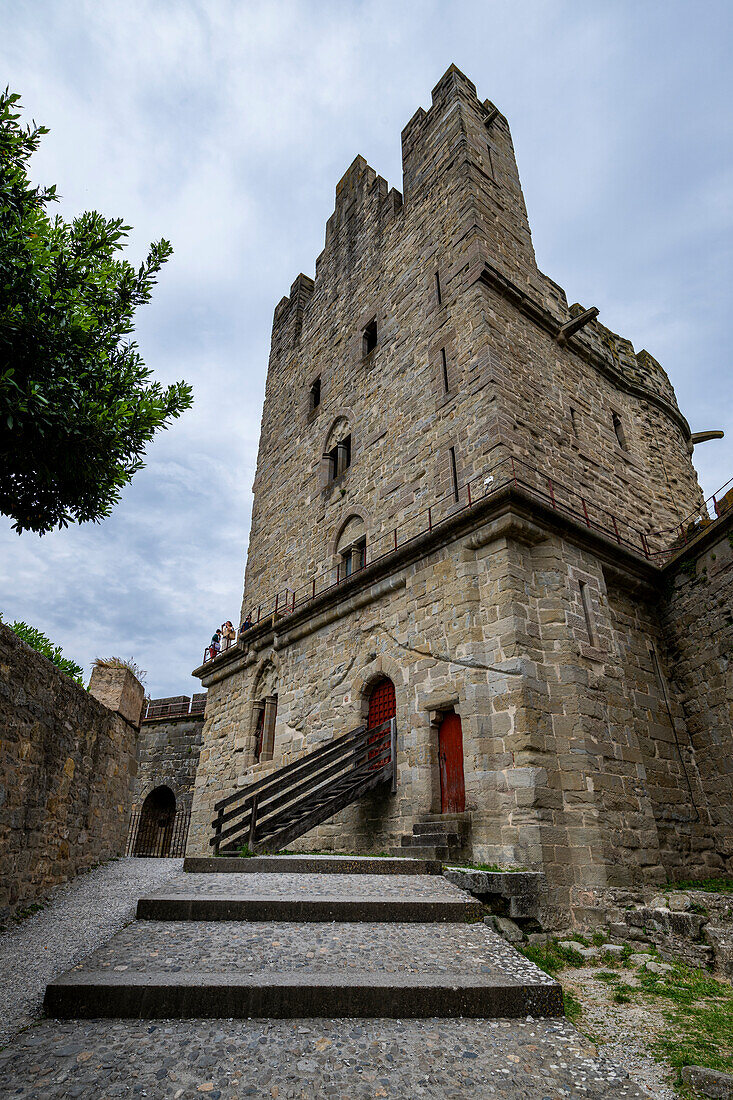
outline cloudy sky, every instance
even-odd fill
[[[566,288],[570,301],[599,305],[603,322],[664,363],[693,430],[725,428],[726,440],[697,447],[695,460],[707,494],[733,475],[733,387],[729,345],[733,174],[731,46],[733,7],[729,0],[479,0],[316,0],[287,2],[127,0],[0,0],[0,80],[22,95],[27,114],[51,128],[32,164],[36,181],[57,184],[65,217],[93,208],[134,225],[128,256],[137,263],[151,240],[167,236],[175,248],[151,303],[140,312],[137,336],[145,360],[162,382],[184,378],[194,386],[195,407],[149,447],[148,460],[109,521],[45,536],[15,535],[0,516],[0,611],[43,629],[87,669],[95,656],[131,656],[148,671],[147,688],[153,696],[188,693],[199,686],[190,676],[215,625],[238,616],[251,507],[251,494],[273,309],[300,270],[312,275],[337,181],[358,152],[394,186],[401,187],[400,131],[453,61],[510,120],[540,267]]]

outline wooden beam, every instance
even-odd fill
[[[555,338],[561,346],[567,343],[568,339],[592,320],[598,316],[600,310],[596,307],[591,307],[561,326]]]

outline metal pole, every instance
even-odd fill
[[[430,531],[432,531],[432,522],[431,509],[429,506],[428,510],[429,530]]]
[[[645,534],[641,531],[641,536],[642,544],[646,558],[650,557],[647,541]]]
[[[392,766],[392,793],[396,793],[397,787],[397,763],[396,754],[397,750],[396,727],[396,718],[390,719],[390,750]]]
[[[585,500],[581,496],[581,500],[585,517],[588,527],[592,526],[591,525],[587,509]]]
[[[471,486],[469,481],[467,484],[468,504],[470,508],[471,505]]]
[[[397,528],[395,528],[394,533],[394,549],[396,552],[397,546],[397,537],[398,539],[397,532]]]
[[[619,533],[615,516],[612,516],[612,518],[615,534],[620,545],[621,541]]]

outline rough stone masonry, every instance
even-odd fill
[[[453,65],[403,130],[403,194],[392,188],[358,156],[338,185],[314,279],[301,274],[275,310],[242,610],[252,623],[240,643],[196,670],[208,694],[188,853],[207,854],[215,801],[365,721],[387,678],[394,684],[399,780],[396,794],[371,794],[300,840],[300,848],[381,852],[430,815],[450,812],[466,835],[473,859],[545,872],[550,911],[584,918],[604,888],[661,883],[683,866],[689,876],[731,866],[731,570],[692,587],[688,550],[673,543],[699,534],[703,498],[691,460],[693,441],[669,380],[657,360],[607,329],[537,268],[508,122]],[[459,717],[462,743],[442,744],[447,718]],[[733,508],[709,527],[724,548]]]

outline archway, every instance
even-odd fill
[[[162,785],[153,789],[146,797],[141,808],[140,820],[133,854],[141,856],[168,856],[170,852],[176,808],[176,801],[174,793],[169,786]]]

